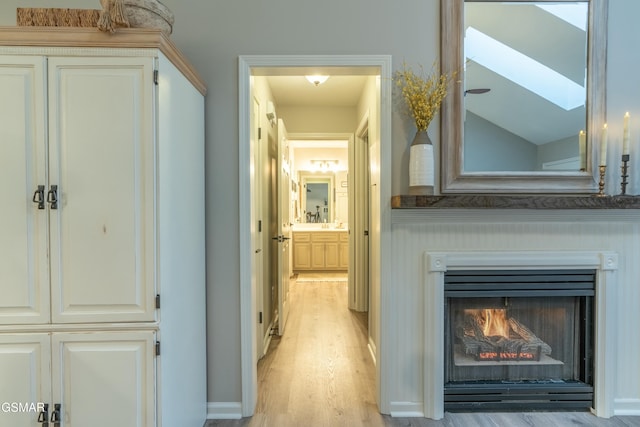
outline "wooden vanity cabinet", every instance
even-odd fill
[[[293,232],[294,259],[294,271],[342,271],[348,269],[348,233],[345,231],[313,231],[309,232]]]

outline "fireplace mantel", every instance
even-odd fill
[[[555,209],[566,210],[578,209],[582,210],[595,209],[640,209],[640,196],[588,196],[544,195],[452,195],[423,196],[406,195],[392,196],[391,205],[392,209],[479,209],[483,208],[494,209],[544,209],[551,210]]]

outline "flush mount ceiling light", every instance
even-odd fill
[[[319,86],[319,85],[324,83],[329,77],[330,76],[322,75],[308,75],[304,77],[310,82],[310,83],[316,85],[314,86]]]

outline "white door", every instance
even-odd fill
[[[147,427],[156,425],[155,411],[154,362],[154,332],[150,331],[132,332],[56,333],[52,335],[52,405],[49,416],[58,416],[65,427]],[[58,409],[58,414],[52,414]]]
[[[261,313],[255,317],[255,327],[257,332],[255,336],[256,350],[256,358],[260,359],[264,354],[264,347],[263,342],[266,331],[263,321],[264,303],[264,259],[262,226],[263,210],[262,196],[264,187],[263,183],[262,164],[263,154],[261,150],[262,145],[259,140],[260,136],[260,107],[259,100],[254,97],[251,114],[251,140],[250,144],[251,158],[251,190],[252,198],[251,223],[252,249],[255,254],[252,273],[252,284],[253,292],[256,296],[253,313]]]
[[[277,168],[278,172],[277,176],[278,180],[277,196],[278,224],[278,246],[277,257],[278,271],[277,275],[278,287],[278,311],[279,315],[278,328],[279,335],[283,335],[288,315],[289,307],[290,263],[290,240],[291,236],[290,203],[291,187],[290,166],[289,145],[287,132],[283,121],[278,118],[278,155]]]
[[[45,333],[26,333],[24,334],[0,334],[0,398],[0,426],[23,427],[32,427],[42,425],[37,420],[43,421],[45,417],[41,403],[42,404],[51,402],[50,337]],[[27,405],[21,407],[17,405]]]
[[[69,58],[49,58],[49,187],[47,191],[49,200],[57,199],[57,204],[50,203],[51,252],[52,322],[57,323],[132,321],[153,321],[155,316],[154,233],[154,158],[154,106],[153,60],[149,58]]]
[[[0,228],[0,324],[49,323],[49,276],[47,252],[47,205],[44,199],[47,185],[45,173],[46,155],[45,120],[44,57],[3,57],[0,63],[0,144],[0,182],[2,186],[2,200]]]

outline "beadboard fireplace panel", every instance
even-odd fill
[[[384,319],[388,328],[398,332],[390,336],[389,348],[397,349],[387,355],[389,370],[383,379],[388,385],[388,401],[391,414],[397,416],[422,416],[437,419],[443,416],[444,353],[443,348],[444,272],[456,269],[583,268],[596,270],[596,300],[598,349],[594,382],[596,386],[593,412],[600,417],[619,415],[640,415],[640,368],[634,355],[640,353],[640,332],[636,325],[640,323],[640,287],[637,280],[640,275],[640,215],[634,211],[578,212],[559,211],[547,212],[520,210],[443,210],[395,210],[392,214],[392,263],[394,267],[394,281],[384,293],[385,305],[394,309]]]

